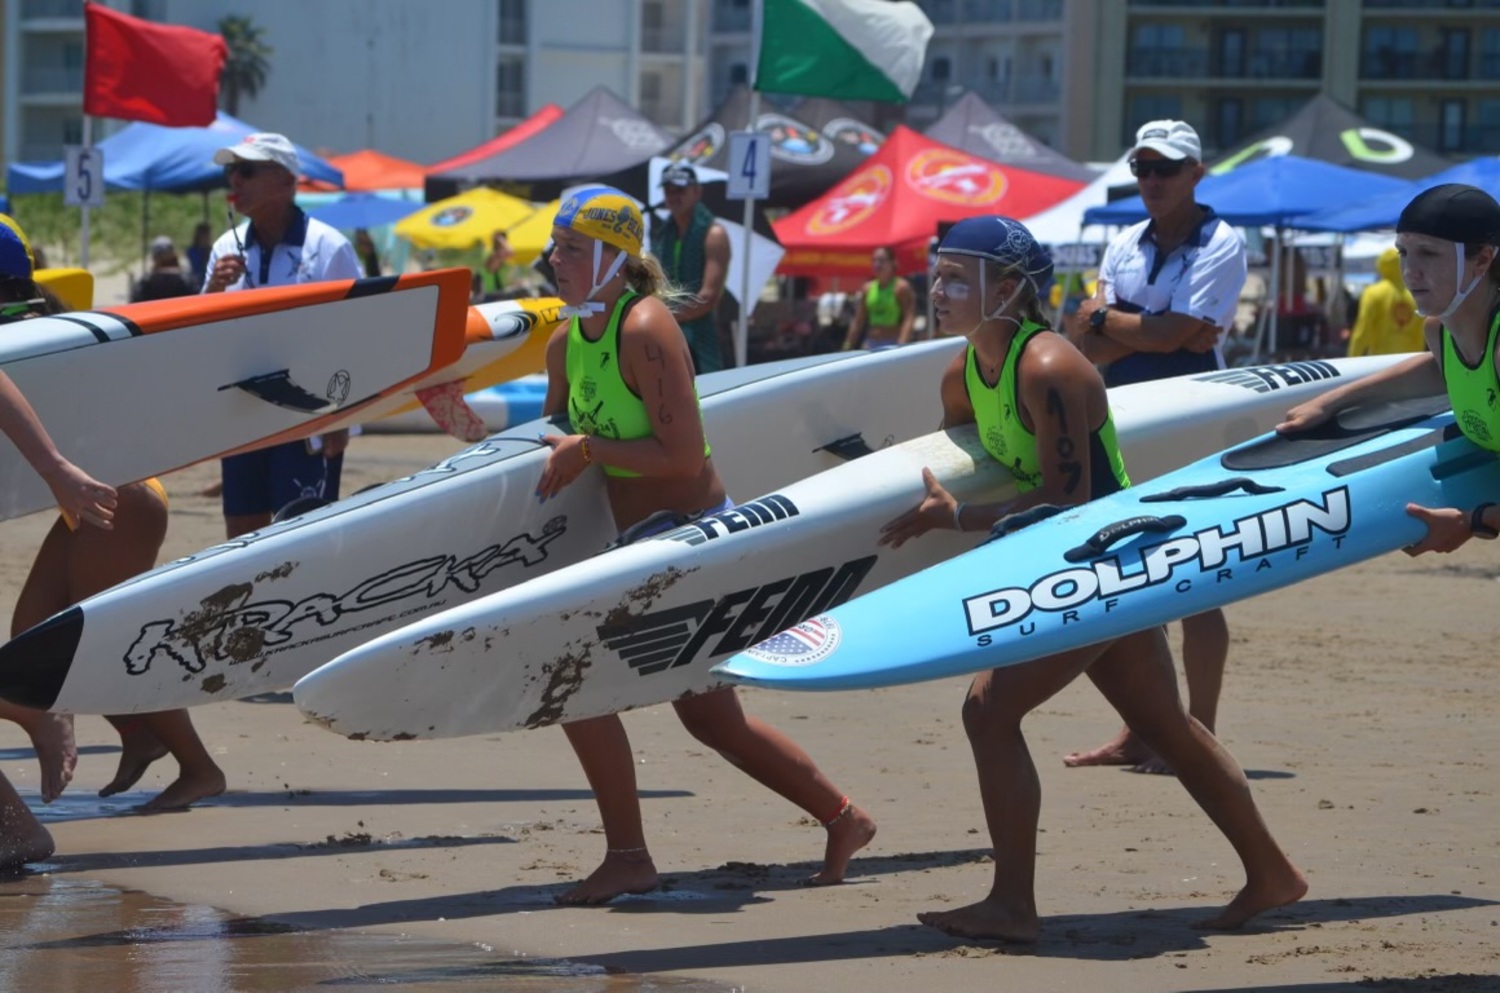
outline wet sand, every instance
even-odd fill
[[[567,989],[691,981],[765,991],[960,989],[1175,991],[1500,991],[1500,808],[1494,759],[1500,710],[1493,645],[1500,545],[1479,542],[1450,558],[1392,556],[1231,608],[1232,653],[1221,718],[1221,735],[1246,767],[1269,823],[1311,881],[1309,897],[1234,934],[1204,934],[1188,927],[1240,886],[1234,854],[1174,781],[1109,769],[1065,770],[1061,754],[1103,741],[1117,721],[1086,682],[1069,687],[1026,724],[1045,790],[1038,878],[1043,938],[1031,951],[952,939],[917,924],[915,913],[978,900],[989,883],[989,858],[972,766],[958,718],[963,680],[857,694],[747,694],[747,708],[792,734],[882,827],[841,888],[800,888],[821,857],[822,831],[807,818],[695,744],[665,707],[626,715],[639,766],[647,831],[666,889],[599,909],[555,907],[551,898],[594,866],[604,847],[590,793],[557,729],[444,742],[354,743],[306,725],[281,695],[196,709],[199,731],[229,777],[229,792],[188,812],[139,818],[126,812],[172,779],[171,760],[157,763],[133,792],[101,804],[92,794],[114,773],[114,735],[100,718],[78,718],[81,764],[69,793],[43,813],[60,846],[45,874],[0,884],[1,959],[43,973],[0,975],[0,988],[37,989],[27,975],[85,975],[168,953],[122,940],[161,915],[186,915],[193,955],[232,963],[215,989],[289,988],[273,980],[277,963],[324,962],[298,982],[337,989],[369,973],[419,981],[451,952],[454,970],[540,960],[593,976],[432,975],[465,988]],[[424,466],[458,447],[435,436],[357,438],[346,473],[346,490]],[[218,541],[222,527],[216,503],[193,495],[214,472],[201,466],[167,479],[174,502],[166,558]],[[0,525],[0,608],[9,610],[48,521],[43,515]],[[20,729],[0,724],[0,767],[34,800],[38,773]],[[166,900],[98,915],[84,909],[100,886]],[[227,932],[223,922],[247,917],[273,933],[248,941]],[[447,950],[403,958],[412,941]],[[41,913],[42,891],[70,911]],[[170,988],[145,977],[119,989]]]

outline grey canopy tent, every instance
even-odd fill
[[[932,125],[923,132],[926,136],[981,158],[1039,173],[1090,183],[1098,174],[1095,170],[1072,160],[1023,131],[992,108],[974,92],[966,92]]]
[[[674,138],[601,85],[567,109],[562,117],[530,138],[485,159],[429,176],[426,197],[430,200],[455,193],[459,189],[480,184],[491,185],[533,201],[556,199],[565,188],[643,163],[672,146]]]

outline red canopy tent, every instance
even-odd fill
[[[483,160],[522,142],[540,132],[563,116],[564,110],[558,105],[549,103],[525,119],[494,138],[470,150],[432,165],[425,170],[430,173],[445,172]]]
[[[819,199],[772,224],[786,253],[777,271],[791,275],[869,277],[871,254],[880,245],[894,248],[899,273],[925,272],[929,239],[938,232],[938,224],[991,213],[1023,218],[1058,202],[1080,189],[1083,183],[997,164],[968,154],[901,126],[852,174]]]
[[[339,156],[327,156],[325,160],[342,172],[345,178],[343,189],[350,191],[368,191],[419,188],[423,186],[427,168],[419,164],[390,156],[371,149],[366,149]],[[302,183],[299,188],[311,191],[334,191],[340,188],[324,182],[312,181]]]

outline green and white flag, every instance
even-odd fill
[[[893,102],[906,102],[920,80],[927,44],[933,33],[933,25],[917,4],[908,0],[761,0],[759,50],[754,88],[759,91],[847,99],[866,99]]]

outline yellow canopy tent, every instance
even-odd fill
[[[528,266],[537,258],[550,240],[554,219],[561,201],[554,201],[536,207],[533,213],[505,232],[513,253],[512,262],[517,265]]]
[[[537,207],[529,202],[485,187],[477,187],[454,197],[435,202],[397,222],[394,227],[395,233],[418,249],[487,250],[491,236],[497,230],[508,231],[535,212]]]

